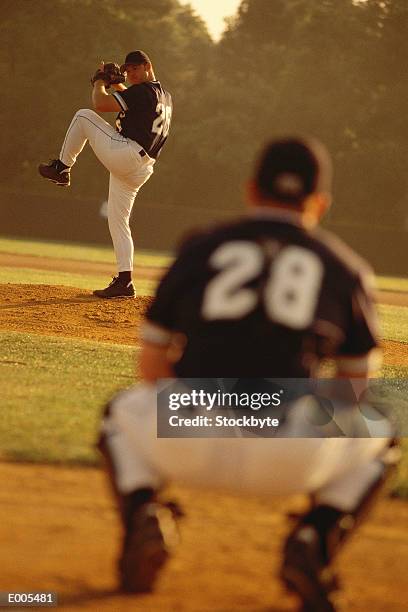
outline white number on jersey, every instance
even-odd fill
[[[167,137],[169,131],[172,112],[171,106],[159,102],[156,107],[156,112],[158,116],[153,122],[152,128],[151,132]]]
[[[319,257],[310,250],[296,246],[286,246],[279,254],[271,266],[267,283],[265,287],[265,303],[267,314],[274,321],[295,329],[304,329],[312,323],[320,291],[323,272],[323,266]]]
[[[210,282],[206,288],[202,308],[202,314],[205,319],[234,319],[244,316],[256,307],[258,299],[257,293],[250,289],[243,288],[244,284],[257,277],[263,265],[263,255],[258,246],[250,242],[239,241],[222,244],[212,255],[209,262],[216,269],[220,271]]]
[[[223,319],[237,319],[245,316],[255,309],[260,300],[264,301],[267,315],[275,322],[294,329],[304,329],[312,323],[320,291],[324,269],[320,258],[310,250],[295,245],[284,247],[271,263],[267,280],[261,296],[256,289],[243,287],[244,285],[260,276],[265,262],[264,254],[261,247],[251,242],[243,241],[233,241],[222,245],[211,256],[210,263],[218,272],[205,289],[202,307],[202,317],[208,320]]]

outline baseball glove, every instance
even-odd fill
[[[106,87],[109,87],[113,84],[117,84],[125,82],[125,76],[120,72],[120,68],[118,64],[112,62],[104,64],[103,69],[98,69],[92,77],[91,82],[92,86],[98,80],[104,81]]]

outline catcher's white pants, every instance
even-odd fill
[[[75,115],[67,131],[60,153],[60,159],[65,165],[72,166],[75,162],[77,157],[88,140],[93,150],[100,161],[110,173],[108,205],[108,224],[112,239],[119,272],[133,270],[133,255],[134,249],[129,222],[135,197],[141,186],[151,177],[155,160],[146,155],[142,157],[138,154],[142,147],[135,142],[122,136],[109,124],[93,111],[88,109],[81,109]]]
[[[318,501],[347,512],[355,509],[372,483],[377,479],[382,469],[379,458],[388,443],[388,438],[196,438],[157,438],[156,386],[141,384],[118,395],[111,403],[109,414],[104,418],[102,426],[114,465],[117,488],[124,494],[143,487],[159,487],[168,479],[175,480],[179,483],[206,488],[216,488],[228,491],[266,495],[284,495],[302,493],[314,493]]]

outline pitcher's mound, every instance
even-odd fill
[[[91,340],[135,345],[139,326],[148,305],[151,301],[150,297],[142,296],[132,299],[124,299],[102,300],[94,297],[90,291],[63,286],[39,285],[23,285],[5,284],[0,286],[0,330],[29,332],[38,334],[80,338]]]

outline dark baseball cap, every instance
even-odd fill
[[[123,72],[128,64],[139,65],[149,63],[151,63],[150,59],[144,51],[140,50],[135,50],[137,51],[132,51],[127,54],[125,61],[121,66],[121,72]]]
[[[313,193],[320,192],[331,192],[332,168],[330,156],[323,144],[316,140],[309,138],[288,138],[271,142],[266,146],[259,159],[255,174],[255,182],[260,193],[265,199],[272,199],[279,202],[296,205],[301,203],[306,197]]]

